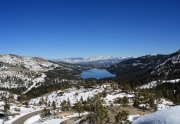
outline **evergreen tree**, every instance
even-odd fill
[[[44,104],[44,100],[42,96],[41,99],[42,104]]]
[[[27,101],[24,103],[26,106],[27,108],[29,105],[29,101]]]
[[[4,111],[5,117],[7,117],[10,107],[9,102],[8,104],[8,99],[6,98],[5,97],[4,104],[5,102],[4,107]]]
[[[18,97],[18,101],[20,101],[22,103],[24,101],[25,97],[22,89],[20,91],[20,95]]]
[[[90,99],[90,114],[88,115],[88,119],[90,124],[99,124],[108,123],[109,121],[108,111],[106,110],[105,109],[103,105],[102,106],[103,100],[100,99],[99,95],[95,95],[94,98]]]
[[[61,107],[62,111],[65,111],[66,109],[66,100],[63,100],[63,102],[61,102]]]
[[[135,98],[133,105],[133,107],[138,108],[139,108],[139,101],[136,99]]]
[[[53,110],[57,109],[56,108],[56,102],[54,100],[52,103]]]
[[[129,120],[128,119],[128,115],[129,115],[126,111],[122,110],[122,111],[118,113],[115,117],[115,124],[130,124]]]
[[[39,105],[41,106],[42,105],[42,101],[40,99],[39,101]]]
[[[41,117],[43,118],[48,116],[51,115],[50,110],[45,108],[42,110]]]
[[[150,106],[151,107],[155,107],[154,100],[154,98],[152,97],[150,97],[148,102]]]
[[[48,105],[49,108],[51,104],[51,103],[49,100]]]
[[[123,106],[127,106],[129,102],[127,97],[125,97],[127,96],[123,97]]]
[[[84,109],[82,103],[80,101],[78,102],[74,105],[75,112],[76,110],[79,114],[79,118],[80,116],[80,115],[83,111]]]
[[[71,109],[71,104],[69,98],[68,99],[66,104],[67,108],[66,106],[67,110],[69,110]]]
[[[82,104],[84,100],[83,99],[81,95],[80,101]]]

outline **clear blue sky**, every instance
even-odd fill
[[[180,0],[0,0],[0,54],[15,54],[23,56],[35,56],[47,59],[53,59],[73,57],[107,56],[139,56],[149,54],[166,54],[174,52],[180,49]]]

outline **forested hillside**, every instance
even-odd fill
[[[159,80],[166,79],[168,80],[173,79],[180,78],[180,62],[179,64],[180,56],[180,51],[177,51],[177,52],[167,55],[158,55],[160,54],[154,55],[148,55],[136,58],[135,58],[121,62],[118,64],[112,66],[107,70],[109,71],[116,74],[116,76],[115,80],[117,81],[124,82],[132,84],[132,86],[136,86],[148,83],[149,82],[155,80]]]

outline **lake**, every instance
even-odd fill
[[[111,74],[111,73],[104,69],[103,70],[99,69],[90,69],[92,70],[87,70],[83,71],[81,76],[79,77],[84,79],[91,78],[102,78],[111,77],[115,77],[116,75],[115,74]]]

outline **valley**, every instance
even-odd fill
[[[0,103],[0,124],[180,124],[180,41],[180,0],[0,0]]]
[[[109,57],[97,57],[93,59],[86,59],[78,58],[78,60],[74,59],[50,60],[46,60],[42,58],[34,57],[25,57],[9,54],[0,54],[0,109],[2,116],[0,120],[6,124],[16,124],[25,115],[28,117],[21,123],[30,124],[38,124],[40,123],[45,124],[49,123],[76,124],[91,124],[95,123],[106,124],[117,124],[122,122],[126,123],[139,124],[149,119],[150,123],[152,118],[162,110],[166,112],[172,112],[174,108],[179,109],[180,99],[180,49],[179,51],[166,55],[149,55],[133,58],[124,58],[119,57],[119,61],[115,62],[115,58]],[[97,78],[96,77],[80,78],[80,76],[84,70],[89,70],[94,68],[105,69],[113,74],[117,74],[113,77],[109,77]],[[170,118],[169,120],[161,120],[163,124],[166,121],[170,122]],[[172,121],[180,121],[176,118]],[[38,113],[32,114],[29,113],[37,112]]]

